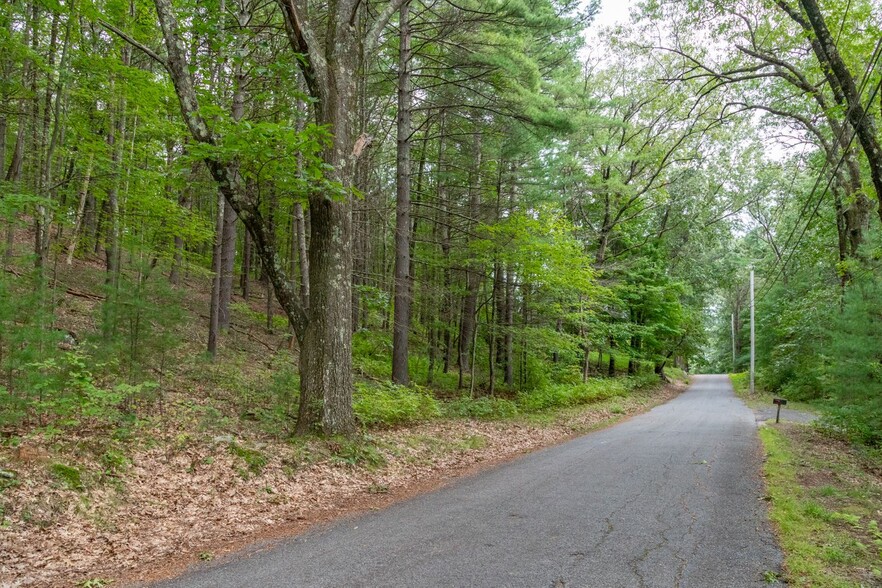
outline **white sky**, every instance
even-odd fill
[[[601,5],[601,9],[595,22],[595,27],[600,26],[604,26],[622,23],[626,22],[629,18],[630,9],[633,4],[633,0],[602,0]]]
[[[582,56],[584,60],[593,54],[595,55],[594,50],[598,43],[599,32],[603,29],[614,26],[618,24],[626,24],[629,20],[631,7],[635,4],[636,0],[601,0],[601,9],[591,26],[583,33],[587,46],[583,49]]]

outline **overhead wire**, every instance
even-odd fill
[[[861,96],[869,80],[869,74],[874,70],[880,56],[880,49],[882,49],[882,39],[880,39],[868,63],[865,71],[857,94]],[[830,161],[825,159],[816,181],[808,197],[797,215],[797,219],[802,218],[804,214],[808,209],[814,195],[823,178]],[[787,250],[799,226],[799,222],[796,222],[782,248],[782,252]],[[846,121],[837,137],[835,145],[840,145],[850,125],[847,123],[848,113],[846,113]],[[843,152],[843,156],[837,164],[837,170],[850,148],[851,140],[848,147]],[[774,272],[781,260],[777,258],[771,271]],[[795,182],[796,176],[794,173],[793,179]],[[850,112],[852,107],[848,107]],[[790,182],[792,187],[794,182]],[[851,136],[853,141],[854,135]]]
[[[847,157],[852,144],[857,134],[857,128],[847,123],[847,117],[835,144],[841,144],[844,136],[851,126],[852,132],[847,143],[830,175],[826,184],[790,252],[783,261],[777,257],[770,272],[776,273],[771,281],[766,281],[757,296],[757,301],[762,300],[774,286],[783,274],[795,254],[797,248],[810,226],[834,180],[838,171]],[[800,225],[799,220],[813,201],[813,197],[824,178],[829,163],[826,159],[809,195],[797,216],[797,220],[781,251],[787,251],[794,236]],[[862,95],[870,79],[872,73],[876,68],[882,55],[882,39],[880,39],[875,48],[871,58],[868,62],[858,92],[858,96]],[[882,86],[882,79],[871,93],[868,102],[871,106]],[[860,121],[861,125],[867,116],[869,109],[865,108]],[[849,106],[849,111],[854,107]]]

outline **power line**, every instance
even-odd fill
[[[846,157],[857,134],[857,127],[854,127],[848,142],[831,173],[825,187],[807,220],[796,242],[783,262],[777,257],[771,271],[775,272],[779,265],[781,266],[772,280],[765,283],[758,297],[761,301],[783,274],[794,255],[803,237],[810,226]],[[797,220],[782,249],[786,251],[799,226],[798,220],[807,209],[823,178],[829,162],[826,160],[810,193],[799,213]],[[867,65],[858,93],[859,97],[863,93],[871,74],[875,69],[882,55],[882,39],[880,39],[875,48],[870,60]],[[871,106],[882,86],[882,79],[879,84],[875,87],[870,96],[868,102]],[[847,114],[845,122],[835,144],[841,144],[841,140],[851,125],[847,124]],[[863,123],[869,113],[869,107],[864,109],[859,125]],[[853,109],[850,105],[849,111]]]
[[[826,158],[820,172],[811,192],[797,215],[797,221],[790,233],[781,250],[786,252],[799,225],[798,219],[802,217],[807,210],[812,198],[824,176],[824,174],[830,162]],[[880,39],[866,67],[858,92],[859,97],[862,94],[869,80],[870,73],[874,70],[880,56],[880,49],[882,49],[882,39]],[[848,111],[844,118],[845,120],[841,130],[835,141],[834,145],[840,145],[843,138],[849,127],[848,120]],[[847,148],[843,150],[843,156],[837,164],[836,172],[847,154],[851,144],[851,139]],[[771,271],[774,272],[782,260],[777,257]],[[849,106],[849,112],[853,107]],[[795,181],[796,175],[795,173],[793,179]],[[790,182],[792,187],[794,182]],[[853,141],[854,135],[851,136]],[[763,290],[767,290],[764,286]]]

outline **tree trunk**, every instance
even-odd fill
[[[409,24],[409,10],[410,4],[408,0],[400,7],[399,34],[399,53],[397,135],[396,226],[395,230],[394,301],[392,366],[392,381],[406,386],[410,384],[408,360],[408,346],[411,321],[412,289],[412,277],[410,273],[411,206],[410,200],[411,160],[411,110],[412,94],[410,77],[411,39]]]
[[[443,269],[443,285],[441,297],[441,322],[443,326],[443,355],[442,370],[445,374],[450,372],[452,352],[452,331],[454,327],[452,283],[452,274],[450,264],[451,239],[448,194],[446,190],[445,165],[444,167],[446,135],[446,111],[442,110],[440,114],[440,126],[437,164],[438,168],[437,193],[439,208],[437,212],[438,222],[441,234],[440,241]]]
[[[94,154],[90,154],[84,175],[79,195],[79,202],[75,218],[75,224],[68,249],[68,254],[66,260],[66,265],[71,265],[78,245],[78,241],[82,227],[84,213],[86,204],[94,158]]]
[[[848,106],[846,113],[848,119],[855,131],[869,163],[870,175],[880,203],[878,214],[882,220],[882,147],[879,142],[875,122],[875,116],[863,107],[860,95],[853,76],[841,56],[816,0],[798,0],[807,18],[806,20],[788,4],[786,0],[778,0],[779,6],[784,10],[816,40],[812,44],[815,54],[824,70],[831,73]]]
[[[220,237],[221,249],[220,286],[218,304],[218,325],[220,329],[228,329],[230,325],[230,304],[232,299],[233,283],[235,271],[235,261],[237,234],[237,215],[231,206],[225,205]]]
[[[466,271],[466,292],[463,303],[460,331],[459,350],[460,386],[462,386],[462,373],[471,369],[469,358],[469,346],[476,328],[476,318],[478,293],[482,282],[482,268],[474,262],[469,262]],[[474,151],[475,163],[469,184],[469,229],[478,223],[480,199],[482,155],[482,145],[481,136],[478,132],[475,136]]]
[[[503,343],[505,348],[504,359],[504,382],[507,387],[511,388],[514,384],[514,338],[513,334],[514,326],[514,296],[515,284],[513,267],[510,263],[506,268],[504,324],[505,330]]]
[[[250,280],[252,269],[251,255],[252,251],[250,235],[249,231],[245,231],[243,238],[243,250],[242,265],[240,277],[240,287],[243,299],[247,301],[250,295]]]
[[[582,379],[583,383],[585,383],[588,381],[590,373],[590,349],[586,341],[583,345]]]
[[[302,203],[295,201],[294,208],[294,222],[298,265],[300,273],[300,293],[301,303],[305,309],[309,307],[309,293],[310,289],[308,253],[306,239],[306,225]]]
[[[174,240],[174,256],[171,271],[169,276],[169,280],[172,285],[177,286],[181,284],[181,272],[183,267],[184,253],[184,241],[181,235],[175,235]],[[192,184],[196,182],[196,177],[199,167],[199,162],[192,162],[190,169],[189,178],[187,184],[181,191],[178,197],[178,206],[187,210],[192,210],[193,203]]]
[[[7,183],[14,184],[20,183],[22,174],[25,131],[27,127],[24,116],[19,116],[18,129],[16,135],[16,141],[13,150],[12,159],[5,177]],[[4,265],[8,265],[11,261],[14,247],[14,239],[16,223],[16,215],[14,210],[6,221],[6,241],[4,253]]]
[[[212,357],[216,356],[220,324],[220,302],[222,278],[222,246],[225,212],[225,197],[219,192],[216,219],[215,242],[213,249],[212,265],[213,273],[209,315],[208,352]]]
[[[105,286],[107,290],[107,296],[104,302],[104,323],[102,327],[102,335],[107,341],[116,330],[116,320],[117,314],[116,301],[119,285],[120,261],[120,236],[121,232],[119,198],[119,188],[123,167],[122,163],[126,129],[126,99],[123,94],[118,101],[117,111],[107,143],[111,150],[111,165],[113,176],[106,200],[108,217],[105,247],[105,265],[106,269]],[[124,45],[122,61],[125,66],[129,65],[131,48]]]

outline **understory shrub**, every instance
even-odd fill
[[[516,403],[507,399],[495,397],[480,397],[475,399],[464,397],[445,403],[444,408],[445,415],[454,418],[497,419],[511,418],[520,412]]]
[[[357,383],[353,401],[354,410],[360,421],[367,427],[395,426],[429,420],[441,414],[439,403],[434,397],[419,387],[408,388],[390,383],[372,383]]]
[[[648,372],[626,377],[612,378],[595,378],[575,384],[557,384],[549,385],[537,390],[519,393],[517,397],[517,405],[524,412],[538,412],[551,409],[569,407],[596,402],[619,396],[625,396],[634,391],[651,387],[660,383],[659,377],[655,373]]]
[[[547,409],[570,407],[600,401],[616,396],[623,396],[635,388],[635,380],[630,378],[623,378],[619,379],[590,379],[586,382],[577,384],[553,384],[531,392],[517,394],[517,405],[525,412],[539,412]]]

